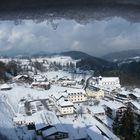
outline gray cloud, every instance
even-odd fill
[[[83,51],[92,55],[99,56],[103,55],[107,53],[117,51],[131,49],[135,49],[140,48],[139,43],[140,45],[140,23],[131,23],[128,21],[118,17],[113,17],[115,18],[106,19],[98,21],[96,20],[90,22],[86,24],[81,24],[76,22],[72,20],[63,20],[65,19],[50,21],[45,21],[38,23],[36,23],[31,20],[24,20],[21,24],[15,25],[14,21],[2,21],[0,25],[0,52],[3,53],[34,53],[42,51],[49,52],[59,52],[63,51],[76,50]]]

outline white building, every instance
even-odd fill
[[[86,99],[86,94],[84,89],[72,89],[70,90],[71,89],[67,90],[68,98],[68,100],[74,103],[79,102],[84,102]]]
[[[48,82],[33,82],[31,85],[32,88],[38,88],[47,90],[50,89],[50,83]]]
[[[116,95],[114,96],[116,101],[118,101],[124,103],[128,103],[130,99],[129,94],[131,93],[128,91],[123,90],[123,91],[116,92]]]
[[[63,77],[58,79],[57,83],[61,85],[62,86],[69,86],[76,85],[76,81],[69,78],[65,76]]]
[[[29,129],[29,126],[33,126],[35,127],[31,127],[36,130],[37,135],[43,135],[41,136],[45,139],[59,139],[68,138],[68,132],[63,126],[60,121],[54,113],[49,111],[43,111],[36,113],[31,116],[18,116],[13,119],[13,122],[14,120],[15,124],[20,125],[27,125]]]
[[[46,76],[38,75],[34,75],[34,81],[37,82],[43,82],[48,81]]]
[[[92,86],[90,86],[86,88],[86,93],[87,97],[97,98],[97,99],[105,97],[104,96],[104,91],[102,89]]]
[[[98,76],[100,77],[93,77],[90,81],[90,85],[92,85],[100,88],[106,91],[111,91],[117,89],[118,89],[122,86],[120,86],[120,82],[119,77],[104,77]]]
[[[117,115],[121,117],[126,109],[126,106],[123,104],[119,102],[115,101],[109,101],[105,103],[104,104],[105,110],[107,115],[111,118],[114,119],[116,116]]]
[[[140,115],[140,103],[136,101],[132,101],[131,103],[130,101],[130,105],[135,114]]]
[[[140,92],[131,92],[133,93],[129,94],[130,98],[133,100],[135,100],[140,101]]]
[[[73,114],[74,112],[74,107],[73,103],[66,98],[62,97],[57,101],[58,108],[61,114],[62,115]]]
[[[101,132],[98,128],[97,126],[93,125],[94,126],[90,127],[86,130],[87,134],[87,140],[109,140],[107,137],[103,136]]]
[[[91,106],[93,107],[88,106],[87,109],[89,114],[92,114],[94,116],[104,116],[105,115],[105,111],[103,107],[101,106]]]

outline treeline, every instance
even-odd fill
[[[90,70],[90,69],[95,71],[94,75],[96,76],[103,75],[101,76],[111,77],[116,76],[120,78],[121,85],[126,86],[139,86],[140,88],[140,62],[136,62],[126,63],[119,65],[117,63],[113,63],[100,59],[90,58],[91,57],[83,59],[77,63],[77,67],[82,69],[85,70]]]
[[[121,140],[140,140],[140,118],[134,114],[134,113],[130,106],[128,105],[127,109],[122,116],[121,116],[117,114],[115,120],[114,118],[113,126],[113,130],[116,135],[120,137]]]
[[[10,62],[6,64],[2,62],[0,62],[0,81],[7,81],[9,78],[8,74],[9,75],[16,76],[19,71],[21,71],[20,67],[13,61],[10,61]]]
[[[140,62],[133,62],[129,63],[123,64],[119,66],[114,68],[115,67],[111,68],[103,68],[99,73],[103,76],[116,76],[120,77],[121,83],[122,85],[127,86],[140,86]]]
[[[109,67],[114,68],[116,64],[112,63],[102,59],[94,57],[90,57],[86,58],[80,59],[82,60],[77,63],[77,67],[85,70],[91,70],[89,69],[97,71],[102,71],[103,68],[111,68]]]

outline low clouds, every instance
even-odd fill
[[[76,22],[72,20],[64,20],[64,19],[52,21],[45,21],[37,23],[31,20],[24,20],[21,24],[15,25],[15,22],[11,21],[2,21],[0,25],[0,50],[1,54],[4,53],[36,53],[41,51],[48,52],[59,52],[63,51],[76,50],[83,51],[92,55],[101,56],[107,53],[117,51],[131,49],[135,49],[140,48],[139,43],[140,45],[140,23],[131,23],[121,18],[116,17],[106,20],[92,21],[84,25]]]

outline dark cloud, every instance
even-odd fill
[[[0,25],[0,46],[1,54],[4,53],[34,53],[42,51],[49,52],[58,52],[72,50],[77,50],[85,52],[96,56],[100,56],[105,54],[111,52],[130,49],[135,49],[140,48],[139,43],[140,45],[140,23],[132,23],[124,19],[117,17],[101,20],[100,21],[96,20],[90,22],[86,24],[82,24],[78,23],[73,20],[65,20],[65,19],[49,21],[45,21],[38,23],[33,22],[35,21],[30,20],[26,20],[22,21],[22,24],[17,25],[12,21],[2,21]]]

